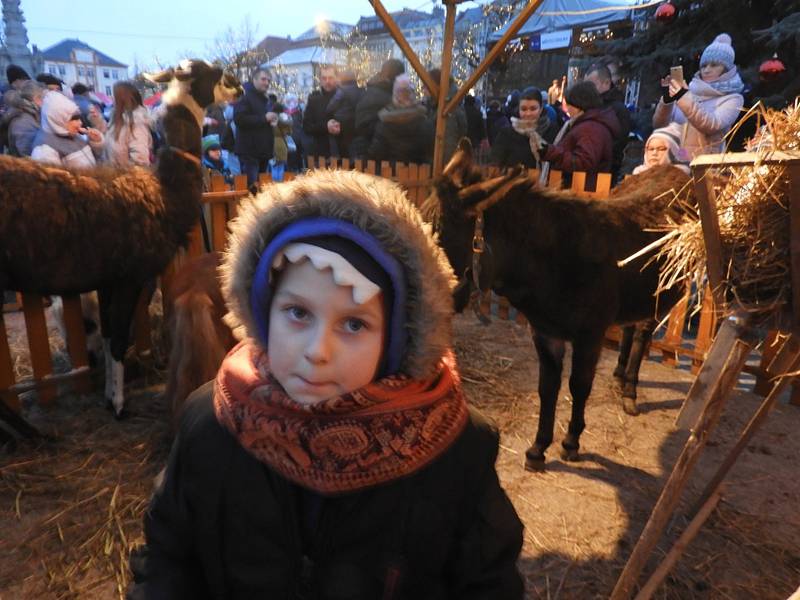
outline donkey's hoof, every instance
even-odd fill
[[[569,462],[577,462],[581,460],[579,452],[577,448],[570,448],[562,447],[561,454],[562,460]]]
[[[541,472],[545,470],[545,459],[544,452],[534,444],[525,452],[525,469],[534,472]]]
[[[115,420],[120,421],[125,419],[130,415],[124,406],[118,411],[116,409],[110,399],[106,398],[106,402],[105,406],[114,416]]]
[[[636,416],[640,414],[635,398],[623,397],[623,409],[625,413],[632,416]]]

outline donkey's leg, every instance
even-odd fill
[[[540,413],[536,438],[534,443],[526,452],[526,468],[530,470],[544,470],[545,451],[552,442],[557,399],[560,387],[565,349],[564,341],[534,333],[534,343],[539,357],[539,378],[538,391],[540,399]]]
[[[638,379],[638,375],[642,361],[648,348],[652,338],[655,326],[655,321],[651,319],[637,324],[636,327],[631,351],[626,368],[625,373],[622,397],[623,397],[623,410],[628,414],[635,416],[640,413],[636,404]]]
[[[569,385],[572,398],[572,412],[567,434],[562,442],[562,458],[570,461],[579,460],[578,452],[580,444],[579,439],[585,427],[584,412],[587,399],[591,391],[597,365],[602,349],[602,335],[573,340],[572,363]]]
[[[622,328],[622,337],[620,341],[618,362],[613,374],[613,376],[622,389],[625,383],[625,376],[634,336],[635,325],[627,325]]]
[[[111,324],[111,358],[112,388],[111,402],[116,418],[120,419],[124,417],[124,359],[128,346],[131,325],[142,287],[134,282],[114,289],[110,310]]]
[[[108,289],[98,290],[98,300],[99,304],[101,333],[103,341],[104,355],[104,371],[105,377],[104,396],[110,404],[113,393],[113,388],[111,345],[111,310],[112,288],[106,288]]]

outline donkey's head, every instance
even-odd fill
[[[513,190],[521,186],[529,187],[533,184],[524,174],[523,167],[515,167],[502,175],[491,179],[484,179],[478,166],[473,164],[472,146],[467,138],[462,138],[455,153],[440,176],[435,180],[433,188],[423,207],[424,217],[430,222],[437,233],[439,243],[444,250],[459,280],[454,296],[455,311],[461,312],[468,304],[472,271],[473,244],[476,236],[476,217],[491,207]],[[492,285],[491,269],[484,255],[481,259],[480,289],[489,289]]]

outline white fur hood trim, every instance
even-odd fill
[[[456,281],[449,263],[416,209],[399,186],[385,179],[356,172],[317,170],[287,183],[267,185],[258,195],[245,199],[239,209],[238,216],[231,224],[230,242],[221,267],[222,287],[229,311],[226,321],[239,339],[256,338],[257,327],[251,311],[250,298],[252,279],[261,254],[273,237],[290,223],[303,218],[328,217],[349,222],[371,234],[403,267],[407,288],[406,311],[406,351],[401,363],[401,372],[416,378],[426,377],[434,371],[439,360],[452,344],[452,291]]]

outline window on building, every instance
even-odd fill
[[[114,80],[118,80],[119,78],[119,72],[116,70],[114,70],[113,73],[113,78]]]
[[[112,90],[111,86],[105,86],[105,94],[110,97],[112,96]]]
[[[48,68],[48,72],[53,75],[55,75],[57,71],[56,66],[54,65],[49,65]]]
[[[103,73],[104,78],[109,79],[110,77],[110,71],[109,69],[105,69],[104,68]]]
[[[64,65],[59,65],[58,67],[58,71],[59,75],[64,76],[66,75],[66,69]]]
[[[82,66],[78,66],[77,69],[77,73],[79,77],[82,77],[84,74],[84,67]]]

